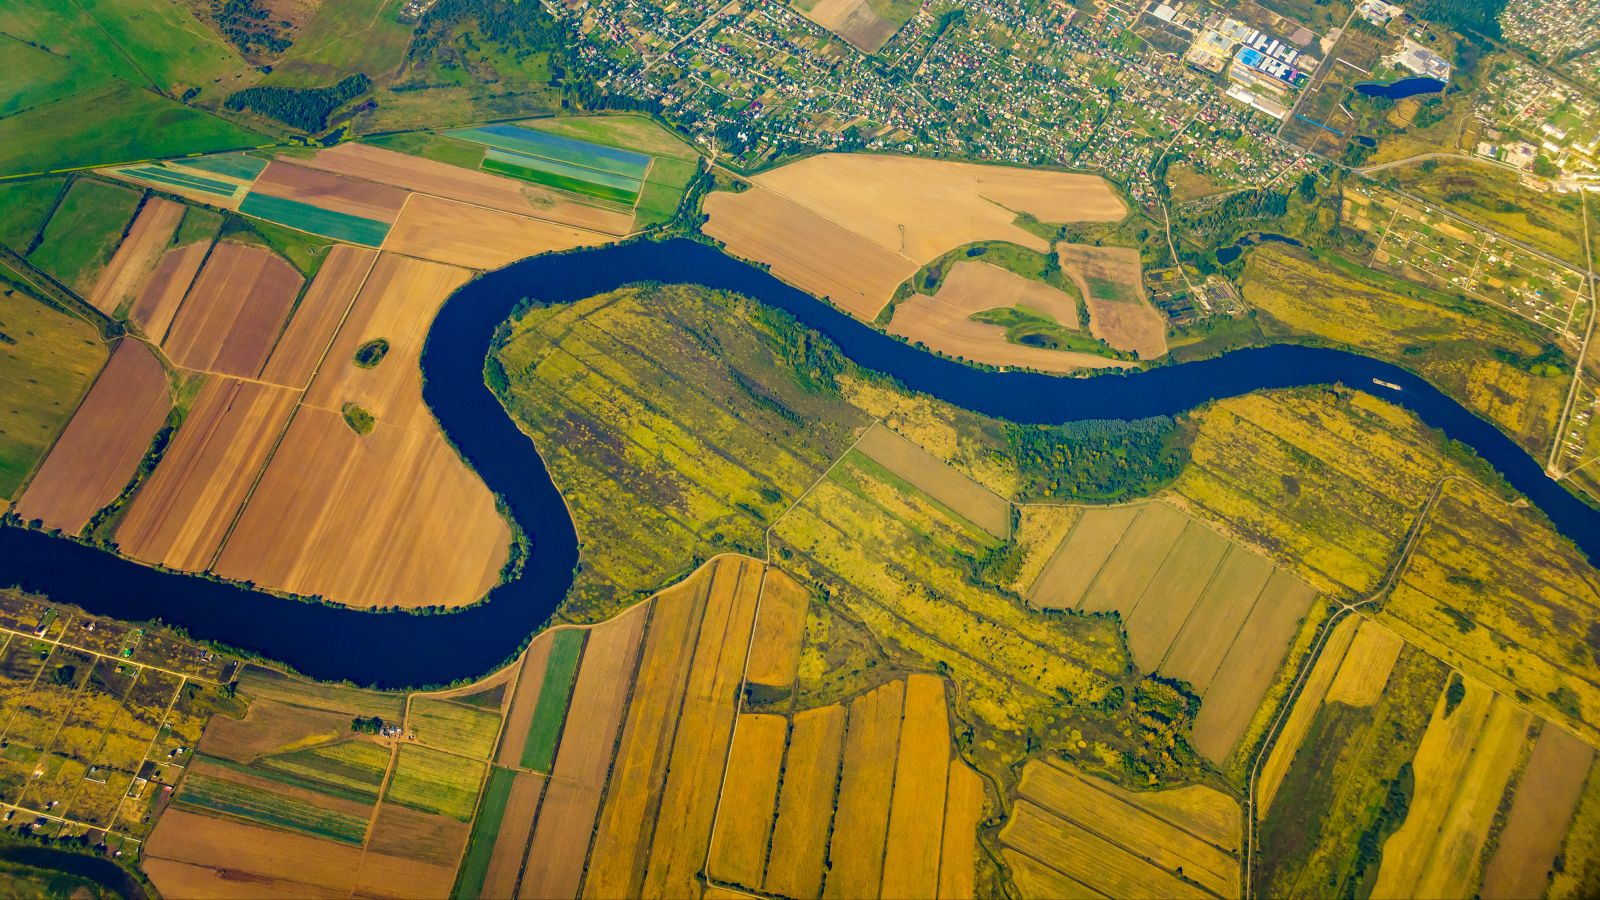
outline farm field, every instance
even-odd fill
[[[0,400],[8,414],[0,424],[0,501],[14,501],[89,392],[108,356],[95,327],[22,291],[8,280],[0,280],[0,345]]]
[[[63,178],[35,178],[0,184],[0,244],[21,253],[26,252],[56,206],[69,182]]]
[[[875,4],[864,0],[798,0],[794,5],[802,11],[806,17],[839,36],[864,53],[874,53],[894,35],[915,10],[915,5],[902,2],[883,2]]]
[[[488,493],[441,436],[422,401],[419,361],[425,331],[438,304],[467,278],[461,269],[383,254],[363,277],[356,274],[365,261],[353,251],[334,252],[327,297],[315,286],[295,318],[308,313],[306,329],[322,332],[344,314],[319,369],[216,563],[216,572],[306,594],[318,594],[356,605],[459,605],[477,600],[495,582],[507,556],[511,535]],[[377,419],[371,434],[358,435],[343,423],[342,404],[357,403]],[[380,337],[391,347],[379,366],[364,369],[354,361],[357,347]],[[295,382],[284,373],[311,365],[311,358],[267,365],[272,377]],[[376,502],[369,497],[371,484],[412,483],[417,490],[384,493]],[[448,540],[457,550],[446,561],[420,550]],[[364,279],[347,313],[341,311],[359,276]],[[325,498],[344,496],[350,502],[326,503]],[[301,522],[299,529],[284,529],[285,521]]]
[[[1076,284],[1088,308],[1091,333],[1117,349],[1136,353],[1141,361],[1158,359],[1167,352],[1165,317],[1150,302],[1144,291],[1138,251],[1129,248],[1097,247],[1063,243],[1057,250],[1064,273]]]
[[[481,164],[482,170],[527,181],[558,190],[628,207],[635,206],[652,160],[649,156],[568,137],[507,124],[497,124],[446,132],[447,136],[489,147]]]
[[[1120,613],[1133,659],[1142,670],[1186,681],[1202,700],[1193,735],[1197,751],[1218,764],[1227,759],[1251,722],[1283,664],[1293,640],[1317,596],[1312,588],[1199,521],[1159,501],[1136,506],[1086,510],[1053,554],[1029,592],[1030,602],[1040,608]]]
[[[731,253],[770,265],[775,274],[869,322],[874,319],[898,286],[925,263],[958,246],[982,240],[1002,240],[1045,252],[1047,242],[1014,223],[1016,213],[1027,213],[1044,222],[1115,222],[1128,212],[1109,185],[1096,177],[897,157],[827,153],[760,174],[740,193],[715,192],[706,198],[704,233],[723,243]]]
[[[387,250],[468,268],[495,269],[520,259],[542,253],[610,243],[613,236],[423,195],[414,195],[383,244]]]
[[[134,340],[121,341],[30,482],[14,509],[25,520],[39,519],[47,526],[75,534],[81,532],[96,512],[115,500],[129,482],[171,410],[168,382],[161,365],[144,345]]]
[[[1165,791],[1129,792],[1060,763],[1034,760],[1024,769],[1014,810],[999,839],[1005,847],[1028,860],[1028,866],[1046,869],[1043,880],[1052,882],[1061,877],[1105,896],[1234,897],[1240,896],[1238,850],[1240,837],[1238,802],[1215,789],[1197,786]],[[1018,886],[1025,897],[1051,897],[1031,891],[1029,882],[1018,878]]]
[[[158,255],[171,243],[182,220],[185,208],[182,204],[152,196],[144,204],[104,270],[100,273],[87,297],[96,308],[109,315],[115,315],[137,296],[139,288],[156,263]]]
[[[178,366],[193,370],[247,378],[258,376],[295,302],[303,281],[290,265],[265,249],[222,241],[215,246],[178,311],[161,346]]]
[[[76,178],[72,183],[41,232],[38,245],[27,253],[28,261],[84,295],[90,293],[103,268],[109,263],[127,225],[133,218],[141,199],[140,193],[121,186],[89,178]]]
[[[1253,250],[1244,275],[1243,297],[1260,311],[1258,321],[1268,335],[1308,334],[1354,347],[1411,367],[1507,432],[1536,455],[1549,448],[1569,376],[1560,372],[1568,363],[1565,353],[1547,342],[1549,336],[1507,313],[1476,302],[1413,298],[1278,245]]]
[[[210,568],[232,524],[298,399],[292,391],[234,378],[216,377],[207,380],[188,415],[156,467],[134,497],[115,534],[118,548],[128,555],[186,571],[202,571]]]
[[[128,313],[128,320],[159,345],[165,338],[181,303],[202,267],[212,247],[213,232],[189,243],[165,251]],[[185,218],[194,218],[192,209]]]
[[[536,130],[652,156],[653,160],[643,177],[643,184],[634,208],[634,225],[641,228],[670,221],[677,213],[689,183],[698,171],[700,155],[694,148],[647,117],[628,114],[619,115],[567,116],[530,120],[522,124]]]
[[[1007,538],[1011,530],[1012,508],[1008,501],[890,429],[878,424],[871,428],[855,443],[856,450],[958,515],[997,538]]]
[[[1055,332],[1074,332],[1079,328],[1077,300],[1063,291],[986,263],[961,261],[953,266],[934,294],[916,293],[895,305],[886,330],[941,353],[979,363],[1000,366],[1016,366],[1059,372],[1127,365],[1096,353],[1093,342],[1069,333],[1064,341]],[[1007,313],[1029,317],[1039,323],[1016,338],[1006,326],[992,323],[985,314]]]

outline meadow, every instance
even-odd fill
[[[1520,187],[1516,176],[1500,168],[1445,159],[1390,170],[1402,188],[1515,239],[1547,251],[1572,264],[1583,265],[1586,256],[1580,199],[1572,195],[1533,192]]]
[[[45,225],[37,246],[28,253],[29,261],[82,294],[88,294],[101,270],[109,261],[141,201],[141,194],[127,188],[88,178],[76,178]]]
[[[108,354],[94,326],[34,298],[9,281],[0,281],[0,392],[0,404],[9,412],[0,428],[0,498],[15,502],[23,485],[67,425],[104,364]]]

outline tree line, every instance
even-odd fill
[[[295,129],[310,133],[318,132],[326,128],[328,119],[335,110],[370,90],[373,84],[367,75],[358,73],[343,79],[331,86],[315,88],[294,88],[274,86],[258,86],[244,89],[229,96],[225,103],[226,108],[236,111],[249,110],[279,121]]]

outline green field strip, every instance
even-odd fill
[[[447,136],[504,150],[569,164],[586,169],[641,180],[644,176],[652,158],[648,155],[512,125],[491,125],[446,132]]]
[[[371,801],[376,799],[390,760],[388,751],[370,742],[354,740],[330,745],[260,758],[253,763],[253,767],[271,771],[270,777],[285,776],[290,779],[304,779],[315,783],[319,789],[348,792]]]
[[[517,774],[511,770],[495,767],[490,772],[484,795],[477,813],[452,897],[465,899],[479,897],[502,822],[511,789]]]
[[[483,171],[505,175],[567,192],[632,206],[638,197],[636,193],[596,184],[592,182],[491,159],[486,156],[482,166]]]
[[[565,177],[595,185],[638,193],[643,183],[642,178],[591,169],[561,161],[498,149],[489,149],[485,155],[485,162],[492,160],[503,165],[518,166],[532,170]]]
[[[388,223],[321,208],[307,203],[263,194],[252,190],[241,203],[239,209],[241,213],[300,230],[342,241],[376,247],[381,245],[390,228]]]
[[[216,155],[195,157],[174,161],[175,164],[210,172],[215,174],[247,180],[254,180],[267,165],[265,160],[239,153],[229,153]]]
[[[540,693],[529,728],[520,763],[525,768],[546,773],[550,772],[576,676],[580,654],[586,638],[586,631],[565,629],[554,633]]]
[[[315,775],[305,774],[285,768],[267,765],[265,759],[246,764],[200,754],[198,758],[213,766],[246,775],[267,779],[285,786],[317,792],[333,798],[372,805],[377,799],[377,789],[369,791],[359,784],[349,786],[326,780]]]
[[[146,166],[119,171],[144,180],[157,182],[230,198],[238,194],[239,186],[231,183],[202,177],[161,167]]]
[[[274,794],[245,785],[191,772],[184,780],[184,789],[176,799],[179,804],[201,810],[216,812],[258,823],[282,828],[358,846],[364,841],[368,821],[323,809],[296,799]]]

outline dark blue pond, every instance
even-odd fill
[[[157,618],[183,626],[195,637],[214,639],[282,661],[311,676],[391,687],[436,684],[483,674],[509,658],[558,606],[571,583],[578,552],[573,525],[530,440],[517,429],[483,381],[482,367],[496,327],[524,297],[563,304],[635,282],[694,283],[751,296],[789,313],[833,339],[854,361],[897,378],[908,387],[978,412],[1033,423],[1178,414],[1208,401],[1259,390],[1339,382],[1374,391],[1415,411],[1424,421],[1477,450],[1593,559],[1600,559],[1600,514],[1563,490],[1512,440],[1419,378],[1393,365],[1344,351],[1286,345],[1237,351],[1212,359],[1121,375],[1078,378],[980,370],[932,355],[874,330],[765,273],[702,244],[677,240],[612,247],[526,260],[472,282],[450,297],[436,318],[423,352],[424,396],[451,440],[530,536],[531,552],[520,578],[497,586],[483,603],[458,612],[431,616],[368,612],[287,600],[241,586],[155,570],[83,544],[15,527],[0,528],[0,584],[13,583],[98,613],[136,621]],[[1373,378],[1401,385],[1399,392],[1374,387]]]
[[[1395,100],[1399,100],[1423,94],[1437,93],[1445,89],[1446,83],[1440,80],[1428,77],[1417,76],[1404,78],[1389,83],[1363,82],[1355,85],[1355,90],[1365,96],[1375,96]]]

